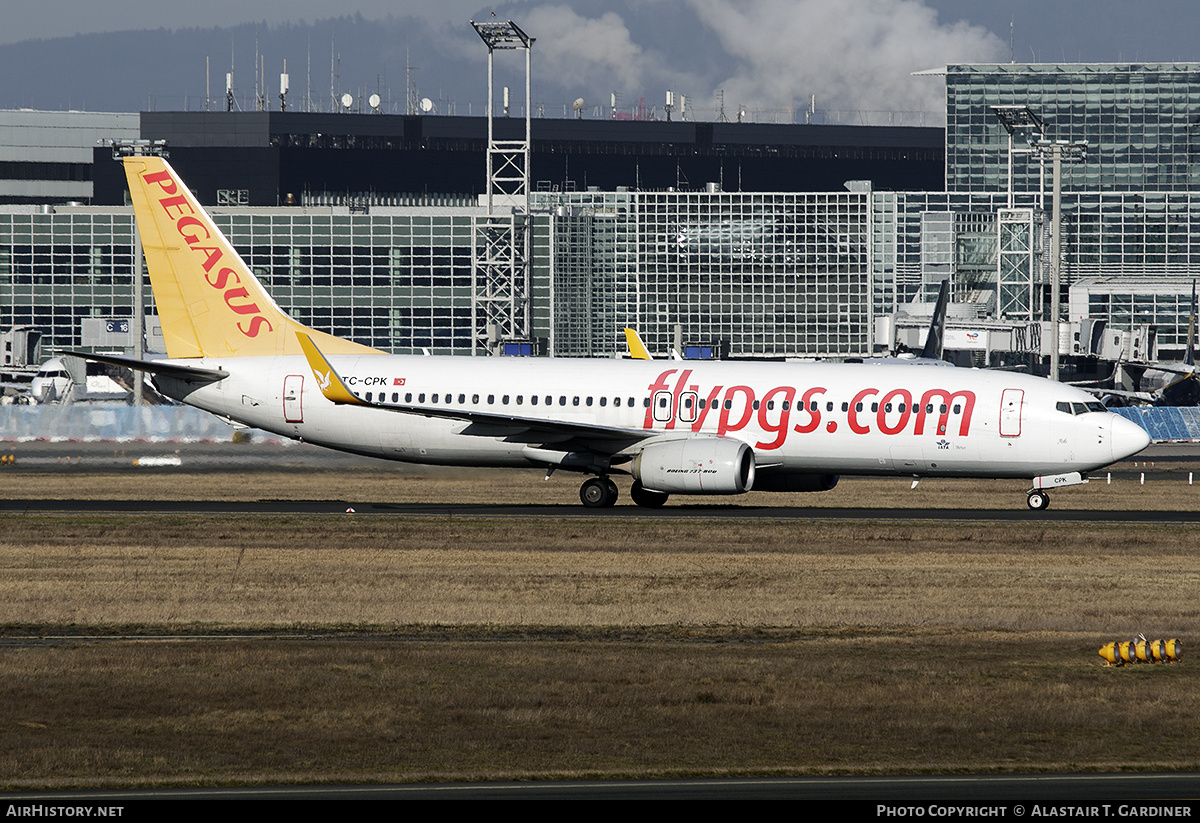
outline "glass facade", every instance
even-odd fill
[[[946,187],[951,192],[1007,192],[1008,135],[990,106],[1027,106],[1044,122],[1046,139],[1087,142],[1086,162],[1063,167],[1063,190],[1092,191],[1111,190],[1184,191],[1200,183],[1200,140],[1194,115],[1200,108],[1200,64],[991,64],[951,65],[946,67]],[[1014,156],[1013,191],[1034,192],[1040,189],[1041,168],[1037,160],[1026,153]],[[1014,145],[1019,153],[1025,141],[1019,136]]]
[[[472,348],[472,210],[438,214],[362,214],[303,213],[296,209],[264,209],[214,215],[214,220],[278,304],[302,323],[381,349],[401,353],[418,353],[425,347],[436,353],[469,354]],[[89,208],[51,214],[0,213],[0,328],[29,323],[46,333],[43,348],[81,346],[79,320],[84,317],[129,317],[133,310],[133,241],[131,213]],[[547,242],[543,241],[535,244],[534,286],[541,309],[533,312],[534,330],[549,334]],[[148,312],[154,313],[148,278],[145,291]]]
[[[801,357],[861,355],[870,351],[871,283],[868,246],[869,193],[757,194],[710,192],[641,192],[637,193],[536,194],[533,202],[555,214],[555,354],[570,356],[605,355],[624,350],[623,325],[635,326],[652,352],[666,352],[674,345],[676,324],[682,327],[683,342],[717,346],[739,357]]]
[[[947,69],[946,192],[872,191],[868,186],[818,193],[734,193],[718,191],[549,191],[532,193],[530,280],[511,304],[529,315],[529,337],[547,339],[546,352],[562,356],[612,356],[625,350],[622,328],[632,325],[655,354],[668,352],[680,327],[683,341],[741,357],[847,357],[871,354],[891,345],[874,337],[875,320],[914,300],[932,300],[942,279],[951,279],[956,302],[973,304],[975,316],[1021,323],[1049,319],[1049,176],[1017,140],[1011,203],[1008,194],[1008,135],[989,107],[1026,104],[1042,119],[1049,139],[1088,142],[1086,158],[1064,166],[1061,302],[1067,315],[1071,287],[1098,277],[1114,282],[1077,311],[1120,327],[1153,321],[1164,347],[1181,346],[1187,320],[1179,296],[1200,272],[1200,127],[1192,123],[1200,109],[1200,64],[949,65]],[[481,308],[488,298],[478,285],[481,207],[424,205],[373,207],[368,215],[335,208],[226,209],[214,218],[280,305],[306,324],[379,348],[397,352],[480,353],[480,326],[499,326]],[[0,326],[31,324],[47,334],[46,345],[78,347],[83,317],[127,317],[131,312],[132,226],[128,210],[93,207],[0,212]]]

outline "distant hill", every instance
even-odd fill
[[[378,90],[388,112],[404,112],[406,55],[418,69],[409,73],[420,97],[432,97],[443,111],[454,97],[458,114],[466,114],[472,96],[476,115],[486,98],[485,49],[465,20],[456,30],[436,32],[415,17],[368,21],[359,16],[285,25],[247,24],[229,28],[128,31],[29,41],[0,46],[0,107],[57,110],[121,111],[203,109],[206,102],[205,61],[209,57],[209,87],[213,109],[225,106],[225,76],[233,62],[238,109],[254,110],[256,52],[263,58],[267,107],[278,110],[279,75],[286,59],[290,80],[289,109],[303,109],[310,89],[314,108],[330,109],[331,73],[337,95],[347,92],[364,99]]]

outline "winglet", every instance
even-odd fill
[[[319,350],[308,334],[296,332],[301,348],[323,394],[329,400],[337,404],[367,405],[351,392],[333,367]]]
[[[637,331],[631,328],[625,328],[624,331],[629,353],[632,359],[647,360],[651,360],[652,358],[642,341]]]

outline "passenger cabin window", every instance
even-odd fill
[[[660,391],[655,394],[654,403],[654,412],[653,416],[656,421],[664,422],[671,419],[673,410],[672,408],[673,394],[669,391]]]

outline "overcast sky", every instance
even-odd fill
[[[236,58],[240,93],[252,95],[254,52],[261,47],[267,76],[275,77],[286,58],[292,75],[291,88],[328,102],[331,88],[359,93],[381,90],[385,77],[391,98],[404,99],[404,65],[421,66],[410,79],[446,113],[479,113],[483,102],[485,49],[466,23],[471,19],[512,19],[537,40],[534,50],[535,104],[552,117],[577,97],[586,98],[589,114],[597,115],[615,91],[626,109],[644,96],[648,105],[661,108],[667,88],[688,96],[697,120],[713,118],[722,102],[731,120],[739,107],[758,111],[760,120],[804,109],[815,96],[817,109],[939,113],[945,90],[936,79],[911,77],[912,72],[954,62],[1027,61],[1200,61],[1200,3],[1195,0],[755,0],[643,0],[510,2],[484,7],[474,0],[345,0],[333,6],[325,0],[40,0],[34,3],[5,2],[0,51],[18,62],[0,86],[0,107],[83,108],[94,110],[197,107],[210,84],[222,88],[229,62]],[[70,66],[72,55],[97,42],[82,35],[167,28],[175,62],[148,51],[145,64],[137,64],[138,50],[111,46],[84,66]],[[363,21],[320,30],[311,25],[335,15],[361,15]],[[205,59],[214,61],[209,83],[204,76]],[[517,85],[518,74],[497,81]],[[236,34],[219,31],[241,25]]]

